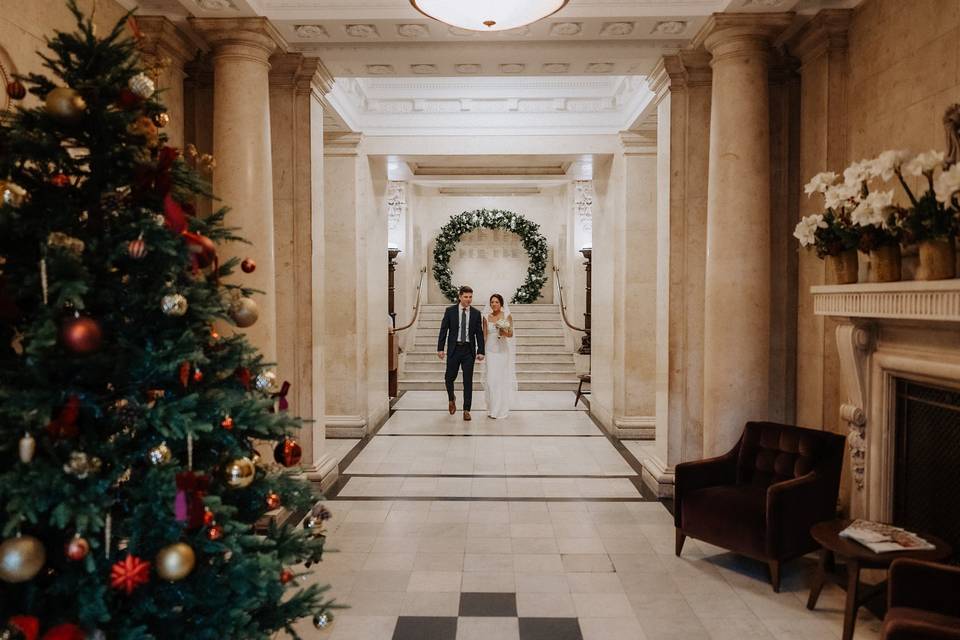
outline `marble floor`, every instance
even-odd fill
[[[644,445],[621,446],[607,438],[584,411],[574,408],[572,392],[521,392],[520,409],[504,420],[490,420],[476,404],[471,424],[446,413],[443,392],[408,392],[396,405],[394,414],[373,438],[359,444],[341,463],[342,478],[327,497],[331,518],[325,559],[297,578],[303,583],[330,583],[336,601],[348,605],[329,628],[318,632],[307,619],[296,629],[305,638],[344,640],[829,640],[841,638],[843,591],[826,587],[815,612],[804,608],[813,558],[802,559],[786,566],[782,593],[774,594],[767,583],[765,566],[695,540],[688,540],[681,558],[675,557],[672,517],[666,507],[641,490],[636,455],[642,455]],[[879,621],[865,611],[857,624],[856,639],[878,638]]]

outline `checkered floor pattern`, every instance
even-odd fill
[[[391,640],[456,640],[460,638],[482,639],[503,638],[518,638],[522,640],[583,640],[578,618],[569,618],[518,617],[516,593],[460,593],[459,615],[455,617],[435,617],[399,616]]]

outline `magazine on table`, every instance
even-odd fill
[[[932,550],[935,546],[917,535],[902,528],[891,525],[861,519],[857,519],[841,532],[839,536],[852,539],[863,545],[875,553],[882,553],[912,550]]]

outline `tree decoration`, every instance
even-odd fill
[[[316,615],[313,619],[314,626],[318,629],[324,629],[328,627],[332,622],[332,617],[328,614],[325,613]]]
[[[79,416],[80,406],[80,400],[75,394],[68,397],[64,406],[48,424],[46,429],[51,438],[56,439],[76,437],[79,433],[77,422]]]
[[[146,116],[141,116],[129,125],[128,130],[133,136],[143,137],[145,146],[151,149],[156,148],[159,144],[159,133],[157,128],[152,119]]]
[[[255,465],[249,458],[243,457],[231,461],[226,464],[224,468],[224,475],[227,486],[233,489],[238,489],[245,488],[251,485],[255,477],[256,473]]]
[[[224,533],[223,527],[221,525],[214,523],[209,528],[207,531],[207,538],[212,541],[216,541],[221,539],[223,537]]]
[[[196,270],[207,268],[217,263],[217,257],[216,246],[211,239],[200,234],[185,231],[181,234],[186,244],[189,251]]]
[[[20,535],[4,540],[0,545],[0,581],[11,583],[21,583],[33,579],[39,572],[46,562],[46,552],[41,542],[35,537],[28,535]]]
[[[52,248],[60,249],[78,258],[83,252],[85,247],[85,243],[79,239],[61,232],[53,232],[48,235],[47,241],[47,245]]]
[[[18,615],[10,618],[6,626],[0,630],[0,640],[35,640],[39,637],[40,623],[38,618],[31,616]]]
[[[27,431],[19,441],[18,446],[19,460],[25,464],[29,464],[33,460],[36,450],[36,441],[32,435]]]
[[[266,505],[268,510],[274,510],[280,507],[281,503],[281,498],[278,493],[271,492],[267,494],[265,499]]]
[[[158,466],[168,464],[172,459],[172,452],[166,442],[162,442],[148,450],[147,459],[151,465]]]
[[[154,114],[152,121],[157,127],[162,128],[168,126],[170,121],[170,117],[168,113],[164,111]]]
[[[509,211],[478,209],[453,216],[447,224],[443,226],[437,236],[434,251],[433,273],[437,283],[444,295],[452,302],[457,301],[458,289],[452,282],[453,273],[449,265],[450,257],[461,237],[476,228],[501,229],[508,230],[518,235],[528,255],[530,263],[525,281],[512,296],[510,302],[516,304],[528,304],[536,302],[546,281],[545,271],[548,254],[547,241],[539,231],[539,225],[530,221],[523,216]]]
[[[221,427],[227,430],[232,430],[234,426],[234,422],[231,416],[227,415],[221,422]]]
[[[69,561],[78,562],[86,558],[90,550],[90,543],[78,533],[65,545],[65,554]]]
[[[178,317],[182,316],[187,312],[188,306],[188,300],[181,294],[175,293],[166,295],[161,300],[161,309],[164,314],[173,317]]]
[[[196,563],[196,556],[194,550],[187,544],[180,542],[162,548],[158,553],[155,559],[155,566],[159,577],[170,582],[184,580],[193,570]]]
[[[19,208],[27,198],[27,193],[25,189],[13,182],[0,180],[0,194],[2,194],[2,203],[10,206],[14,208]]]
[[[57,173],[50,178],[50,184],[55,187],[61,188],[66,187],[70,185],[70,179],[66,174],[62,173]]]
[[[248,297],[238,297],[231,305],[229,309],[229,314],[237,327],[244,328],[250,327],[258,321],[259,311],[257,303],[252,299]]]
[[[77,355],[85,355],[95,352],[100,348],[102,341],[102,330],[98,322],[88,316],[81,316],[76,312],[73,317],[69,318],[63,322],[60,335],[64,347],[69,351]]]
[[[150,563],[145,561],[129,553],[124,559],[117,562],[111,567],[111,586],[115,589],[124,591],[129,596],[140,586],[149,582],[149,577]]]
[[[40,640],[97,640],[95,633],[89,636],[85,633],[83,629],[77,625],[72,623],[62,623],[51,628],[45,632]]]
[[[142,235],[142,233],[138,238],[130,241],[127,247],[129,256],[134,259],[139,260],[145,257],[147,253],[147,247]]]
[[[102,465],[100,458],[94,456],[90,456],[84,452],[75,451],[70,454],[68,462],[63,465],[64,472],[81,480],[85,479],[92,474],[98,473]]]
[[[280,580],[281,584],[286,584],[290,582],[294,577],[293,572],[288,569],[283,569],[280,574]]]
[[[76,124],[81,120],[87,107],[85,100],[76,90],[68,87],[58,87],[51,90],[45,97],[45,106],[47,113],[64,124]]]
[[[22,100],[26,95],[26,87],[18,80],[15,79],[7,83],[6,88],[7,95],[14,100]]]
[[[276,399],[277,405],[277,410],[282,412],[289,410],[289,402],[287,397],[292,384],[288,381],[284,381],[279,390],[271,395]]]
[[[254,385],[257,390],[263,393],[267,393],[271,394],[277,392],[278,388],[278,383],[276,373],[271,370],[263,370],[255,377]]]
[[[174,504],[174,515],[177,522],[185,523],[189,530],[195,530],[206,524],[207,513],[212,516],[212,512],[204,510],[203,498],[207,495],[210,483],[210,477],[204,474],[199,474],[192,471],[185,471],[176,474],[176,485],[177,491]]]
[[[141,72],[131,77],[128,82],[129,89],[137,96],[145,100],[150,98],[155,93],[155,84],[149,76]]]
[[[291,467],[299,464],[302,458],[302,448],[296,441],[291,438],[285,438],[274,447],[274,459],[280,464],[286,467]]]
[[[245,273],[249,274],[254,272],[256,268],[256,264],[254,260],[250,258],[245,258],[241,263],[241,270]]]

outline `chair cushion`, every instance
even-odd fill
[[[883,623],[881,638],[893,640],[925,640],[945,638],[960,638],[960,618],[920,609],[905,607],[893,607],[888,610]]]
[[[747,424],[742,437],[738,463],[738,482],[765,488],[773,484],[805,475],[813,469],[824,436],[824,432],[772,423],[754,422]]]
[[[685,495],[681,503],[681,514],[682,530],[688,535],[731,550],[756,556],[766,556],[765,536],[766,530],[766,488],[750,485],[724,485],[695,490]]]

